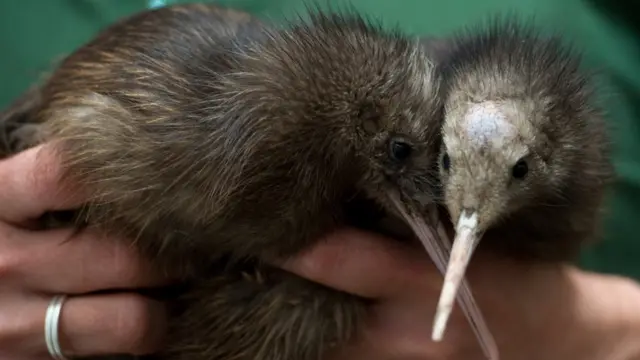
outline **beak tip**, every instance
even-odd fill
[[[435,317],[434,324],[432,332],[432,340],[436,342],[440,342],[443,338],[446,328],[450,312],[447,308],[442,308],[442,307],[437,310]]]
[[[431,338],[433,342],[438,342],[442,341],[443,335],[443,331],[435,328],[434,327]]]
[[[477,241],[475,234],[475,230],[477,226],[477,216],[474,212],[469,215],[465,213],[461,217],[456,230],[456,234],[450,254],[448,266],[444,274],[444,281],[439,300],[434,322],[432,333],[432,340],[437,342],[442,340],[445,331],[457,297],[459,289],[464,279],[464,275],[468,266]]]

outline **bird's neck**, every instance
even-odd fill
[[[514,213],[487,231],[483,237],[482,246],[491,251],[497,251],[509,257],[526,260],[549,262],[574,261],[579,254],[583,245],[590,242],[597,237],[601,221],[599,202],[590,201],[586,202],[566,192],[564,197],[550,197],[545,201],[541,201],[536,205],[531,205]]]

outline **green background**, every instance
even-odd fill
[[[407,32],[419,34],[445,34],[465,24],[479,20],[493,12],[516,11],[523,14],[533,14],[540,25],[560,31],[585,51],[588,64],[604,71],[604,98],[613,123],[616,148],[615,163],[619,176],[611,202],[612,211],[608,218],[606,241],[586,251],[583,257],[583,265],[591,269],[628,275],[640,278],[640,241],[636,240],[637,231],[634,227],[640,220],[640,143],[640,108],[638,104],[640,87],[640,65],[639,38],[636,34],[640,21],[634,17],[633,1],[560,0],[351,0],[350,4],[361,11],[380,18],[389,25],[399,25]],[[4,106],[36,80],[57,60],[86,41],[100,29],[122,16],[156,5],[181,3],[185,1],[108,0],[5,0],[0,3],[0,106]],[[302,0],[225,0],[218,3],[235,7],[275,21],[305,8]],[[345,2],[327,1],[332,4]]]

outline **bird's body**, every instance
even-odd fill
[[[457,230],[448,278],[441,299],[444,310],[451,304],[450,297],[455,288],[456,277],[462,275],[475,246],[523,261],[564,262],[574,260],[583,244],[599,237],[605,195],[613,175],[607,124],[595,97],[595,82],[582,67],[580,56],[557,37],[539,35],[534,26],[512,19],[498,18],[488,26],[474,29],[452,40],[440,67],[444,82],[445,112],[442,132],[443,142],[440,164],[445,205]]]
[[[440,105],[438,95],[439,84],[430,61],[418,41],[373,25],[358,16],[316,13],[308,22],[295,23],[286,29],[272,28],[243,13],[208,5],[179,5],[146,12],[115,24],[65,59],[44,84],[9,117],[31,124],[22,128],[22,142],[12,152],[43,142],[54,144],[63,161],[66,177],[85,187],[91,197],[81,213],[84,221],[130,239],[161,268],[191,284],[172,323],[166,358],[220,360],[319,360],[328,348],[345,342],[357,332],[366,300],[317,285],[262,264],[295,255],[338,226],[348,225],[349,215],[344,203],[355,198],[367,199],[397,216],[399,199],[410,222],[426,218],[432,205],[437,165]]]

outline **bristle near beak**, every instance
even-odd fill
[[[441,242],[434,232],[434,229],[426,224],[426,222],[422,218],[412,215],[405,204],[404,204],[397,193],[390,193],[389,197],[392,203],[398,211],[400,215],[413,231],[418,239],[425,249],[432,260],[440,271],[444,271],[446,264],[446,253],[440,244]]]
[[[456,297],[462,282],[465,277],[465,273],[478,242],[477,229],[477,212],[471,212],[463,211],[458,221],[456,228],[456,235],[454,240],[448,265],[445,275],[444,282],[438,305],[433,327],[432,338],[435,341],[441,341],[449,318],[453,308]]]
[[[411,214],[397,192],[392,191],[387,194],[391,202],[397,210],[399,214],[411,228],[425,249],[437,268],[443,275],[447,273],[447,256],[451,249],[448,237],[441,222],[437,221],[437,211],[434,206],[432,215],[436,223],[428,225],[424,218]],[[499,360],[499,354],[497,345],[489,329],[468,285],[464,278],[464,268],[461,275],[454,283],[452,303],[460,289],[458,298],[460,306],[479,342],[485,356],[490,360]],[[447,321],[453,304],[443,316],[441,311],[437,311],[435,319],[441,338],[445,330]],[[457,225],[466,224],[465,228],[469,227],[468,220]],[[471,217],[472,225],[476,217]],[[462,251],[454,249],[459,255]],[[440,303],[443,303],[441,294]],[[439,341],[435,336],[434,340]]]

